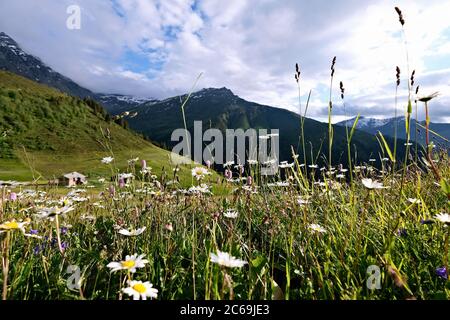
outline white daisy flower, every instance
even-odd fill
[[[309,204],[310,202],[309,200],[301,197],[298,197],[297,202],[300,206],[303,206]]]
[[[189,188],[188,193],[197,194],[201,193],[206,194],[210,193],[209,186],[205,185],[207,184],[202,184],[199,186],[193,186]]]
[[[128,164],[131,165],[135,164],[139,159],[139,157],[135,157],[137,158],[127,160]]]
[[[229,161],[225,163],[224,162],[223,167],[232,167],[230,166],[234,165],[234,161]]]
[[[294,163],[289,164],[287,161],[282,161],[279,165],[280,168],[292,168],[294,165]]]
[[[107,164],[111,163],[114,159],[113,157],[104,157],[101,161],[102,163]]]
[[[121,290],[128,295],[133,297],[133,300],[141,300],[139,299],[146,300],[147,300],[147,298],[153,299],[152,298],[156,299],[157,297],[158,291],[155,287],[154,289],[153,286],[150,282],[146,281],[147,282],[137,281],[128,281],[128,284],[130,286]]]
[[[119,179],[130,179],[134,177],[132,173],[123,173],[119,174]]]
[[[249,165],[254,165],[258,164],[258,161],[256,160],[252,160],[250,159],[247,161]]]
[[[52,207],[40,208],[37,214],[37,217],[41,219],[50,218],[52,218],[57,215],[61,215],[69,212],[74,210],[75,208],[71,206],[67,206],[61,207],[56,206]]]
[[[117,262],[112,262],[107,265],[108,268],[111,268],[111,272],[114,272],[120,270],[126,270],[132,273],[136,272],[136,269],[145,267],[145,264],[149,262],[147,259],[142,259],[146,256],[143,254],[137,256],[137,254],[135,254],[131,256],[127,255],[125,261]]]
[[[318,165],[314,164],[310,165],[308,165],[309,168],[316,169],[318,168]]]
[[[218,254],[210,253],[210,258],[211,262],[219,264],[219,265],[231,268],[236,268],[234,267],[240,268],[244,266],[247,262],[236,258],[225,252],[222,252],[218,250],[217,253]]]
[[[137,236],[143,233],[146,229],[145,225],[144,227],[137,229],[129,231],[130,230],[122,229],[118,231],[118,232],[123,235],[128,236]]]
[[[447,213],[440,213],[435,216],[435,219],[439,220],[439,221],[448,225],[450,225],[450,215]]]
[[[206,175],[208,175],[211,173],[205,168],[201,167],[197,167],[192,169],[192,176],[199,180],[203,179]]]
[[[317,224],[310,224],[309,227],[311,231],[319,233],[324,233],[328,232],[324,228]]]
[[[231,209],[227,209],[229,210],[226,210],[223,214],[226,218],[235,219],[238,217],[238,211]]]
[[[374,180],[373,180],[369,178],[365,178],[361,180],[361,181],[364,186],[369,189],[384,189],[388,187],[383,186],[383,184]]]
[[[421,200],[420,199],[412,198],[407,198],[408,201],[413,204],[421,204]]]

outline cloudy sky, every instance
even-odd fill
[[[51,67],[95,92],[117,93],[164,98],[186,92],[190,89],[199,73],[204,73],[196,88],[226,86],[245,99],[299,112],[297,87],[294,77],[294,66],[297,61],[301,69],[301,89],[303,106],[308,92],[312,90],[311,101],[308,116],[321,120],[326,119],[330,80],[330,64],[333,56],[337,56],[333,93],[335,120],[358,114],[380,118],[394,116],[395,66],[401,68],[398,113],[403,113],[406,108],[408,71],[404,39],[394,6],[399,6],[403,11],[409,60],[409,72],[416,69],[416,84],[420,85],[419,96],[438,91],[442,94],[431,103],[431,117],[433,121],[450,121],[450,1],[422,1],[344,0],[340,1],[316,0],[79,0],[1,0],[0,5],[0,30],[10,35],[27,51],[39,57]],[[68,29],[65,24],[69,16],[67,9],[71,4],[81,7],[81,28],[77,30]],[[339,95],[339,80],[344,82],[346,108],[342,105]]]

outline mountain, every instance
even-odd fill
[[[111,174],[111,169],[100,162],[101,157],[113,154],[118,167],[122,170],[126,169],[127,160],[137,157],[147,160],[155,173],[160,174],[164,167],[168,165],[169,152],[155,146],[137,134],[115,123],[102,107],[90,98],[82,99],[71,96],[54,89],[6,71],[0,71],[0,179],[29,180],[41,174],[44,178],[51,178],[67,172],[78,171],[89,175],[94,178],[98,175],[107,176]],[[188,168],[181,168],[182,177],[190,181],[190,173]]]
[[[82,97],[94,96],[93,92],[80,86],[68,78],[53,70],[45,64],[39,59],[23,51],[20,47],[14,40],[4,33],[0,31],[0,70],[10,71],[11,72],[25,77],[29,79],[49,86],[60,90],[74,96]]]
[[[102,104],[111,115],[117,115],[130,110],[134,108],[140,104],[146,103],[157,102],[158,100],[152,98],[138,97],[128,95],[112,94],[97,94],[94,98]]]
[[[377,119],[364,117],[360,117],[357,126],[357,128],[371,134],[376,134],[379,130],[384,136],[395,137],[395,127],[397,124],[397,137],[406,140],[406,130],[405,117],[381,119]],[[450,144],[437,135],[439,135],[450,141],[450,124],[442,123],[430,123],[430,130],[438,134],[436,135],[430,131],[430,140],[436,142],[434,143],[448,146]],[[411,119],[411,140],[415,140],[415,131],[417,126],[417,133],[418,142],[425,146],[425,121],[420,121],[416,127],[415,119]],[[346,122],[349,127],[352,126],[356,118],[348,119],[336,124],[344,127]]]
[[[37,82],[57,89],[70,95],[82,98],[91,97],[99,102],[112,114],[119,114],[142,103],[155,100],[150,98],[142,98],[117,94],[109,94],[95,93],[87,89],[82,87],[70,79],[55,71],[44,63],[38,58],[22,50],[18,43],[6,34],[0,31],[0,70],[9,71]]]
[[[227,88],[207,88],[192,94],[185,107],[186,120],[188,129],[193,136],[193,124],[195,120],[203,122],[203,130],[210,128],[219,128],[223,133],[225,129],[279,129],[280,145],[280,160],[292,160],[291,146],[301,155],[301,148],[299,148],[300,118],[298,114],[282,109],[259,104],[242,99]],[[178,142],[171,142],[171,135],[173,130],[184,127],[181,109],[181,104],[187,95],[173,97],[158,102],[144,103],[131,110],[135,117],[127,119],[131,128],[142,133],[167,148],[171,148]],[[322,154],[327,154],[328,124],[305,118],[305,124],[304,128],[308,161],[311,161],[311,143],[313,147],[314,159],[320,149]],[[378,156],[379,145],[375,137],[361,130],[357,130],[353,139],[354,148],[352,153],[357,149],[358,161],[367,161],[370,157]],[[334,126],[333,158],[335,163],[346,163],[346,138],[345,129],[341,126]]]

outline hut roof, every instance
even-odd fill
[[[79,178],[84,179],[86,178],[86,176],[77,172],[71,172],[73,173],[69,173],[62,176],[69,179],[75,178]]]

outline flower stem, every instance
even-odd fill
[[[60,232],[59,219],[57,214],[55,217],[56,232],[57,240],[59,251],[60,251],[62,255],[64,255],[64,251],[62,247],[60,236]]]
[[[2,296],[2,300],[7,300],[8,282],[9,261],[9,248],[10,236],[10,232],[6,232],[6,237],[4,241],[3,252],[4,252],[3,261],[2,268],[3,266],[3,285]]]

